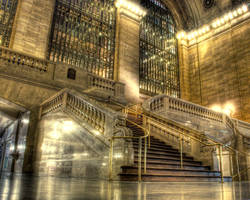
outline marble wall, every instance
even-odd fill
[[[110,146],[105,143],[96,136],[97,132],[94,133],[89,131],[76,123],[64,113],[58,112],[60,113],[53,113],[46,116],[40,121],[38,131],[39,136],[37,150],[37,160],[35,164],[35,170],[38,175],[42,175],[66,177],[82,177],[94,179],[97,178],[108,179],[109,169],[109,156]],[[132,156],[131,151],[132,144],[131,141],[117,141],[114,143],[113,164],[113,179],[118,179],[117,175],[120,171],[120,166],[132,161],[127,156]]]
[[[2,171],[9,172],[13,170],[18,173],[23,171],[23,162],[25,157],[26,145],[27,135],[29,123],[29,112],[27,112],[20,116],[20,118],[14,121],[6,128],[4,133],[0,139],[0,143],[1,149],[0,154],[1,152],[0,161],[0,171]],[[16,157],[12,155],[16,152]]]
[[[182,74],[182,83],[188,84],[188,86],[182,84],[183,97],[187,100],[204,106],[210,107],[214,105],[225,106],[225,104],[233,104],[235,111],[233,117],[249,122],[250,118],[249,108],[250,110],[250,92],[249,88],[250,80],[249,48],[250,34],[250,20],[249,15],[224,26],[219,29],[211,30],[207,35],[192,41],[187,45],[180,46],[184,56],[180,56],[181,62]],[[188,56],[186,56],[186,50]]]

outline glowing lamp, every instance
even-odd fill
[[[248,7],[245,5],[242,6],[242,11],[245,12],[249,11],[248,10]]]

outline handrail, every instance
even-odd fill
[[[146,139],[144,141],[144,174],[146,174],[147,164],[147,138],[150,138],[150,131],[136,123],[126,118],[126,122],[127,121],[135,125],[144,131],[144,136],[112,136],[111,139],[110,151],[109,160],[109,180],[112,180],[112,172],[113,152],[114,140],[117,139],[139,139],[139,143],[138,160],[138,181],[140,181],[142,180],[141,176],[142,178],[141,168],[142,168],[141,164],[142,160],[142,139]],[[150,142],[148,145],[149,145],[150,148]],[[126,108],[126,107],[122,105],[122,106]]]
[[[243,151],[238,150],[224,144],[222,142],[216,141],[208,137],[206,137],[206,140],[212,142],[212,145],[210,142],[209,144],[205,143],[199,139],[176,129],[168,127],[168,130],[172,130],[171,129],[178,133],[191,139],[197,141],[201,144],[205,145],[206,146],[219,146],[220,167],[221,173],[221,182],[224,182],[223,178],[222,169],[222,148],[225,148],[229,150],[234,152],[237,155],[239,154],[248,155],[248,153]],[[170,120],[168,120],[153,113],[150,113],[144,110],[143,109],[143,113],[139,114],[142,115],[144,117],[149,118],[149,119],[154,121],[157,119],[169,122],[175,125],[192,132],[196,134],[203,135],[202,132],[194,130],[188,127],[182,126]],[[130,111],[128,112],[132,112],[136,113],[136,111],[130,107],[125,108]],[[237,175],[238,176],[240,177],[239,165],[237,165],[238,170]],[[163,126],[167,126],[166,125],[161,122],[158,121],[156,122]],[[238,156],[237,157],[237,163],[239,162],[238,159],[239,159]],[[183,163],[182,161],[180,162]],[[182,159],[182,155],[181,158]]]
[[[249,167],[245,169],[240,171],[241,172],[237,173],[231,177],[234,179],[240,175],[241,175],[248,172],[249,169],[250,171],[250,167]]]

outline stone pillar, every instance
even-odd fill
[[[190,99],[190,79],[189,75],[190,71],[189,72],[188,53],[188,47],[187,40],[186,40],[183,39],[178,41],[178,47],[179,59],[180,79],[180,83],[181,99],[183,99],[189,101]]]
[[[46,58],[49,38],[51,27],[54,8],[55,0],[20,0],[19,3],[16,16],[15,23],[13,28],[12,39],[10,47],[17,51],[29,54],[42,59]]]
[[[117,50],[118,50],[116,58],[116,69],[115,69],[117,80],[125,84],[125,98],[130,102],[136,103],[139,102],[139,24],[142,14],[145,13],[140,7],[138,3],[130,1],[127,1],[118,5],[117,28],[117,35],[116,39],[117,45]],[[127,6],[131,4],[133,6]]]
[[[250,181],[250,150],[246,151],[248,152],[247,159],[247,174],[246,172],[247,176],[247,180]]]

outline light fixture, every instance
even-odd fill
[[[23,118],[22,121],[23,124],[28,124],[29,123],[29,119],[25,118]]]
[[[225,14],[221,17],[214,20],[210,25],[206,25],[199,29],[191,31],[192,32],[187,33],[183,31],[179,32],[177,35],[177,39],[186,39],[190,40],[194,38],[202,35],[210,31],[212,27],[214,29],[215,29],[225,24],[231,20],[232,20],[237,17],[244,14],[244,13],[248,12],[248,6],[244,4],[240,7],[232,11]]]
[[[216,112],[223,113],[229,116],[233,115],[235,111],[235,106],[231,103],[226,103],[224,106],[220,105],[215,105],[211,106],[211,109]]]

